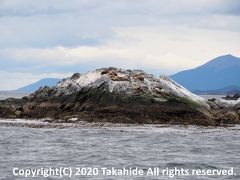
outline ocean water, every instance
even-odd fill
[[[65,167],[71,167],[73,171],[79,168],[87,167],[100,169],[104,167],[110,168],[114,167],[120,169],[124,168],[137,167],[145,172],[150,168],[158,167],[160,171],[167,168],[172,169],[182,169],[189,170],[198,169],[202,170],[206,169],[217,170],[234,168],[235,175],[231,176],[187,176],[182,175],[171,178],[167,175],[160,174],[153,176],[103,176],[100,172],[95,176],[79,176],[65,177],[61,178],[57,176],[48,177],[38,176],[34,179],[190,179],[240,179],[240,126],[212,128],[189,126],[145,125],[102,124],[77,123],[69,124],[55,124],[47,123],[42,120],[36,120],[18,119],[14,120],[4,119],[0,119],[0,179],[8,180],[21,179],[33,179],[21,176],[14,175],[13,170],[15,167],[19,170],[56,168]]]
[[[215,128],[168,126],[157,126],[145,125],[141,126],[125,125],[110,126],[82,125],[78,126],[69,124],[50,127],[45,123],[46,126],[34,126],[29,122],[18,120],[19,124],[11,122],[12,124],[8,124],[9,120],[0,120],[0,170],[1,178],[6,179],[28,179],[14,176],[12,171],[14,167],[25,169],[35,169],[43,167],[95,167],[99,168],[104,167],[114,167],[118,168],[129,167],[138,167],[146,170],[150,167],[168,168],[201,169],[211,169],[234,168],[235,176],[220,176],[216,177],[208,176],[177,176],[173,178],[166,176],[130,176],[126,177],[118,176],[108,177],[100,176],[86,176],[67,178],[63,179],[212,179],[240,179],[240,142],[240,127],[224,128]],[[49,179],[62,179],[56,177],[48,178]],[[45,179],[47,178],[39,177],[35,179]],[[32,124],[38,125],[37,120]]]

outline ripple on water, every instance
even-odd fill
[[[158,166],[163,168],[170,167],[211,169],[236,167],[239,171],[240,163],[240,145],[239,141],[240,137],[240,131],[236,127],[232,128],[218,128],[212,129],[208,128],[194,127],[183,128],[176,126],[172,126],[156,127],[148,125],[144,126],[124,126],[119,126],[99,127],[81,126],[77,128],[73,127],[62,128],[35,128],[0,126],[0,173],[2,177],[12,178],[11,171],[13,167],[25,167],[58,166],[62,165],[69,166],[116,167],[133,167],[138,166],[146,169],[147,167]],[[230,177],[237,179],[240,176]]]

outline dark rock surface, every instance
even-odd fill
[[[225,97],[223,97],[223,99],[230,100],[238,100],[240,98],[240,94],[235,94],[232,96],[228,95]]]
[[[166,102],[157,102],[150,98],[142,96],[124,96],[107,92],[99,89],[90,88],[88,89],[83,89],[78,93],[66,96],[56,97],[47,96],[46,94],[51,93],[45,87],[43,89],[32,95],[26,100],[26,98],[19,100],[9,102],[9,100],[3,101],[1,103],[0,116],[7,118],[30,118],[34,119],[39,118],[47,118],[68,120],[68,119],[77,117],[80,120],[95,122],[132,123],[160,123],[183,124],[189,124],[206,125],[208,124],[215,125],[215,123],[209,119],[202,113],[191,107],[186,103],[176,99],[172,99]],[[14,108],[9,106],[14,104]]]

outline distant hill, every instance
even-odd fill
[[[240,86],[229,86],[221,89],[211,90],[192,90],[193,93],[201,95],[209,95],[207,94],[216,95],[229,95],[240,94]]]
[[[46,79],[42,79],[34,83],[20,88],[15,91],[19,92],[23,92],[28,93],[34,92],[40,88],[42,86],[47,86],[51,87],[56,85],[57,83],[57,82],[61,81],[61,79],[53,78],[44,78]]]
[[[240,86],[240,58],[230,55],[226,55],[215,58],[207,63],[200,66],[196,68],[180,72],[171,76],[171,78],[183,86],[192,91],[201,90],[201,91],[206,90],[212,90],[221,89],[227,87],[236,86]]]

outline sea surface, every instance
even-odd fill
[[[193,169],[229,169],[233,167],[235,175],[231,176],[176,176],[173,178],[161,175],[155,176],[112,176],[106,177],[101,175],[93,176],[76,176],[69,178],[66,177],[62,178],[56,176],[47,178],[39,177],[34,179],[190,179],[240,179],[240,126],[228,127],[221,127],[215,128],[211,127],[183,126],[151,125],[136,125],[84,123],[64,124],[55,124],[47,123],[42,120],[34,120],[20,119],[14,120],[0,119],[0,179],[8,180],[21,179],[33,179],[13,175],[13,168],[26,169],[31,169],[70,167],[74,169],[80,167],[88,167],[97,168],[108,167],[123,168],[138,167],[145,171],[152,167],[158,167],[161,169],[172,169],[176,168]]]
[[[15,126],[6,123],[12,120],[0,120],[0,170],[1,178],[6,179],[27,179],[14,176],[12,171],[14,167],[26,169],[30,168],[35,169],[43,167],[95,167],[99,168],[104,167],[115,167],[119,168],[128,167],[138,167],[146,170],[150,167],[156,166],[163,169],[169,167],[169,168],[200,169],[216,169],[229,168],[233,167],[235,173],[240,174],[240,127],[216,128],[170,126],[132,125],[117,125],[116,127],[112,125],[100,126],[96,125],[80,125],[78,126],[69,124],[50,127],[45,123],[46,126],[37,126],[37,121],[26,123],[30,120],[17,120],[18,124]],[[171,179],[165,176],[141,177],[133,177],[109,177],[109,179]],[[104,176],[84,176],[82,177],[63,178],[66,179],[108,179]],[[174,179],[211,179],[214,177],[179,176]],[[221,179],[240,179],[239,175],[233,176],[220,176],[214,178]],[[48,179],[60,179],[55,176]],[[36,179],[47,179],[42,177]]]
[[[29,94],[27,93],[25,93],[13,91],[0,91],[0,100],[4,100],[5,99],[14,97],[15,98],[21,98]]]

